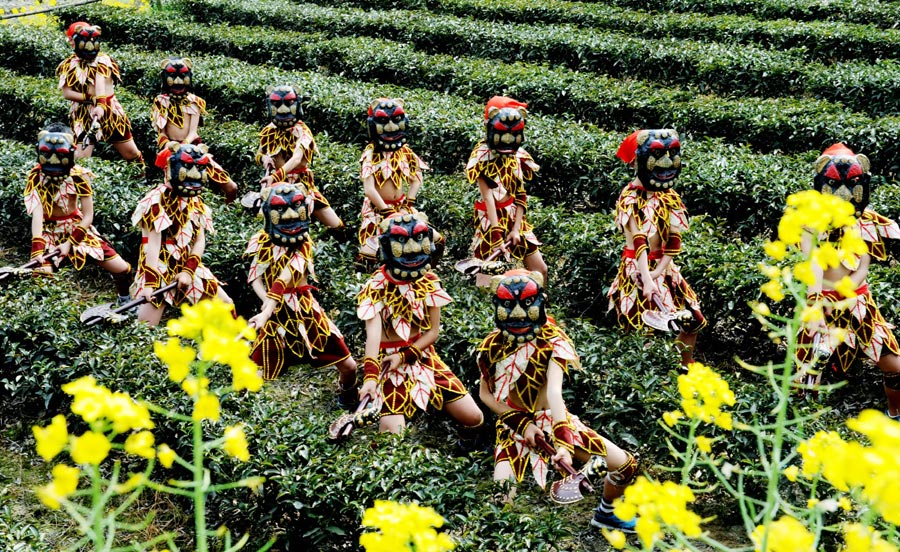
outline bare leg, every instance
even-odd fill
[[[401,433],[406,427],[405,416],[397,414],[393,414],[391,415],[383,416],[380,420],[379,427],[379,431],[383,433],[385,432],[389,432],[397,434]]]
[[[148,302],[139,307],[138,314],[138,320],[146,322],[152,326],[158,325],[162,317],[165,308],[164,306],[156,307]]]
[[[483,413],[478,407],[471,395],[467,394],[465,396],[444,406],[444,410],[458,422],[465,427],[475,427],[480,426],[483,422]]]
[[[548,268],[539,250],[534,253],[526,257],[524,263],[527,270],[536,271],[542,274],[544,281],[544,289],[547,289],[548,285]]]
[[[76,146],[76,150],[74,155],[74,159],[87,158],[91,157],[93,152],[94,147],[93,144],[83,148],[80,144]]]
[[[900,357],[891,353],[887,353],[882,356],[877,365],[882,372],[884,377],[884,390],[887,401],[888,409],[888,415],[893,416],[900,416]]]
[[[142,159],[142,155],[135,143],[134,140],[128,140],[123,142],[118,142],[113,145],[122,158],[127,161],[132,161],[139,158]]]
[[[694,351],[698,335],[697,333],[693,333],[681,332],[676,340],[676,343],[681,353],[681,359],[682,365],[686,368],[689,364],[693,362],[693,351]]]

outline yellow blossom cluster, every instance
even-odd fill
[[[898,552],[898,548],[896,545],[881,539],[879,533],[872,528],[858,523],[848,523],[843,528],[845,540],[845,546],[841,552]]]
[[[442,552],[452,550],[456,545],[446,533],[438,533],[435,529],[443,526],[444,520],[434,509],[413,504],[402,504],[392,501],[376,500],[374,506],[365,511],[362,521],[363,527],[377,528],[381,532],[368,532],[360,535],[360,543],[367,552]]]
[[[802,474],[810,478],[820,474],[832,485],[839,490],[859,489],[863,498],[887,521],[894,524],[900,524],[900,464],[896,461],[900,456],[900,423],[875,410],[865,410],[857,417],[847,421],[848,427],[866,436],[870,445],[865,445],[856,441],[846,441],[835,431],[820,431],[797,448],[803,459]]]
[[[224,433],[225,443],[224,441],[223,450],[230,455],[244,462],[248,461],[250,456],[245,433],[241,424],[234,426],[226,426]]]
[[[770,523],[767,530],[763,525],[757,526],[751,535],[755,552],[814,552],[815,536],[809,532],[805,525],[793,517],[784,516]]]
[[[617,503],[614,510],[616,515],[623,519],[630,519],[637,516],[636,531],[644,547],[649,550],[656,541],[662,538],[666,529],[678,531],[691,538],[699,537],[702,532],[700,527],[701,517],[687,509],[687,504],[696,498],[690,488],[670,481],[659,483],[641,476],[625,490],[622,501]],[[606,538],[614,545],[621,543],[621,539],[613,531]]]
[[[765,254],[776,261],[782,261],[792,252],[801,252],[804,235],[809,241],[809,250],[802,260],[790,267],[780,268],[764,264],[760,264],[760,271],[770,280],[761,286],[761,291],[774,302],[781,301],[785,296],[785,284],[796,280],[809,287],[815,285],[817,280],[814,265],[824,271],[839,266],[842,261],[853,262],[856,256],[867,252],[867,247],[855,227],[854,209],[851,204],[833,195],[820,193],[814,190],[807,190],[790,195],[787,199],[787,206],[778,227],[778,239],[764,245]],[[846,277],[834,283],[834,288],[847,298],[855,295],[852,281]],[[829,242],[818,243],[814,238],[836,229],[843,229],[840,239],[836,244]]]
[[[707,423],[712,423],[726,430],[732,430],[733,422],[731,413],[722,411],[722,406],[733,406],[735,402],[735,395],[729,387],[727,382],[711,369],[701,363],[694,362],[689,365],[687,374],[683,374],[678,377],[678,388],[682,399],[681,404],[683,412],[679,411],[668,412],[663,414],[663,420],[671,427],[675,425],[679,419],[685,416],[692,419],[697,419]],[[708,452],[711,441],[703,441],[702,449]]]

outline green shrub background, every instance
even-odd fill
[[[605,294],[617,269],[623,241],[612,223],[611,207],[631,173],[613,156],[620,141],[635,128],[674,127],[683,135],[685,166],[677,186],[693,218],[679,263],[701,299],[710,326],[700,335],[697,357],[724,373],[738,393],[737,416],[764,419],[774,400],[758,379],[737,367],[734,358],[763,363],[782,354],[751,317],[748,303],[759,298],[761,246],[775,228],[787,194],[811,186],[812,163],[823,148],[841,139],[873,160],[873,208],[890,217],[900,218],[897,172],[900,167],[900,31],[884,24],[897,2],[665,0],[649,13],[643,3],[457,0],[329,1],[180,0],[149,14],[89,6],[61,12],[59,29],[0,25],[0,219],[0,263],[21,264],[29,254],[29,222],[21,199],[25,174],[35,161],[32,142],[45,123],[66,119],[68,107],[57,91],[54,67],[69,53],[60,29],[83,18],[104,28],[104,48],[121,63],[126,77],[116,93],[131,118],[137,143],[149,161],[156,155],[148,111],[159,86],[159,61],[168,54],[192,57],[196,91],[211,107],[200,133],[243,191],[254,189],[261,173],[253,163],[267,86],[292,82],[304,96],[303,115],[322,149],[313,166],[317,183],[350,229],[358,226],[362,196],[357,163],[366,139],[363,114],[370,100],[380,96],[405,98],[413,126],[410,145],[435,169],[426,178],[419,206],[448,238],[448,252],[437,272],[456,301],[445,309],[439,351],[472,391],[478,391],[473,349],[492,327],[488,296],[452,269],[455,261],[467,256],[475,190],[461,170],[480,133],[483,104],[493,94],[511,95],[530,104],[526,146],[543,169],[530,187],[529,213],[550,269],[551,312],[573,337],[585,368],[567,380],[567,405],[588,423],[641,455],[645,470],[668,461],[658,417],[677,402],[677,357],[669,338],[622,334],[608,313]],[[256,542],[277,534],[281,550],[354,550],[362,510],[378,498],[418,501],[438,509],[461,550],[605,550],[604,540],[586,526],[594,499],[563,509],[526,481],[513,505],[496,502],[490,454],[456,457],[452,424],[442,415],[417,418],[405,439],[359,431],[349,445],[326,444],[323,430],[334,416],[335,374],[299,365],[255,396],[242,396],[223,422],[247,422],[253,457],[246,465],[215,457],[211,467],[225,478],[256,474],[269,480],[260,494],[233,492],[212,498],[212,519],[252,533]],[[82,309],[113,296],[108,279],[93,267],[80,274],[65,268],[53,279],[8,281],[0,291],[0,401],[4,453],[33,459],[30,427],[68,408],[60,384],[91,373],[107,385],[171,407],[184,401],[151,351],[165,330],[134,324],[85,329],[77,320]],[[148,168],[149,183],[106,146],[84,164],[95,172],[96,225],[128,261],[135,262],[140,233],[130,225],[131,211],[160,171]],[[360,358],[364,339],[353,299],[366,279],[353,271],[356,242],[340,243],[314,227],[319,297]],[[259,303],[245,283],[248,264],[241,253],[261,222],[209,193],[217,233],[209,238],[205,262],[226,285],[242,316],[254,315]],[[828,407],[816,424],[833,429],[846,416],[883,402],[875,369],[865,363],[835,393],[798,403],[797,408]],[[20,503],[0,511],[0,542],[28,542],[35,550],[54,549],[72,531],[50,517],[22,526],[15,513],[33,507],[33,496],[19,490]],[[869,283],[887,318],[894,322],[900,281],[892,262],[873,268]],[[697,504],[718,531],[727,532],[736,514],[713,495]],[[733,463],[754,462],[753,444],[738,435],[717,447]],[[180,427],[160,427],[157,440],[178,443]]]

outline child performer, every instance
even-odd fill
[[[358,317],[366,323],[366,337],[363,384],[359,397],[370,397],[381,409],[380,431],[401,432],[416,409],[426,410],[429,405],[438,410],[444,410],[460,424],[460,443],[463,448],[471,447],[483,422],[483,414],[462,383],[440,358],[433,346],[439,336],[441,308],[453,301],[441,285],[439,278],[430,269],[433,233],[423,214],[392,215],[382,221],[380,243],[383,264],[368,281],[358,296]]]
[[[135,297],[145,297],[149,301],[138,309],[138,318],[153,325],[158,324],[164,312],[166,303],[176,306],[186,299],[193,305],[202,299],[216,296],[228,303],[232,303],[213,274],[201,261],[206,245],[206,234],[213,231],[209,207],[204,204],[200,195],[207,178],[208,159],[205,145],[182,144],[170,158],[165,182],[152,190],[140,201],[132,216],[132,223],[142,230],[142,238],[138,269],[135,280]],[[178,282],[177,289],[169,290],[161,297],[152,297],[154,291],[174,281]]]
[[[692,360],[698,332],[706,325],[697,296],[683,276],[673,259],[681,252],[681,236],[688,228],[687,212],[674,186],[681,169],[680,142],[677,132],[671,129],[638,130],[623,141],[616,155],[629,166],[636,166],[636,177],[621,192],[617,201],[615,219],[617,227],[623,232],[626,242],[618,273],[608,293],[610,310],[616,309],[619,325],[628,330],[643,328],[642,314],[647,310],[662,311],[668,314],[688,310],[691,319],[682,321],[682,330],[676,340],[681,350],[682,365],[687,366]]]
[[[339,385],[340,389],[339,402],[349,409],[357,402],[357,366],[339,331],[313,296],[309,276],[314,278],[313,245],[309,237],[310,219],[313,215],[314,198],[301,182],[290,184],[282,182],[262,191],[265,228],[252,237],[245,253],[253,258],[247,281],[264,303],[260,312],[248,322],[260,329],[252,351],[252,359],[262,368],[264,380],[274,380],[285,366],[301,361],[320,367],[335,366],[340,373]]]
[[[542,488],[546,486],[547,460],[536,445],[535,435],[551,435],[556,452],[550,461],[572,463],[573,458],[587,463],[593,455],[604,457],[609,470],[603,484],[603,495],[591,525],[634,533],[635,521],[619,519],[612,511],[612,503],[637,476],[637,464],[634,457],[588,427],[566,409],[562,394],[563,379],[569,368],[580,369],[580,362],[573,343],[560,327],[546,315],[541,273],[514,270],[492,279],[493,300],[496,329],[479,345],[477,360],[481,372],[480,399],[498,416],[494,477],[495,481],[522,480],[530,462],[533,476]]]
[[[72,130],[67,126],[57,123],[49,126],[39,133],[37,146],[38,164],[29,171],[24,192],[26,209],[32,217],[32,259],[40,258],[55,249],[59,252],[54,262],[58,266],[62,259],[69,259],[76,270],[81,270],[89,260],[111,274],[117,292],[119,305],[128,302],[131,277],[131,266],[121,258],[107,241],[103,239],[92,225],[94,214],[92,185],[93,172],[74,164],[75,145]],[[50,272],[53,268],[44,260],[40,271]]]
[[[547,282],[547,267],[539,250],[539,242],[526,219],[527,196],[524,183],[532,179],[539,167],[523,147],[527,104],[502,96],[494,96],[488,101],[485,111],[486,140],[478,143],[471,154],[466,167],[466,174],[470,182],[477,183],[482,199],[475,202],[475,234],[472,244],[473,256],[479,259],[485,259],[498,249],[524,263],[526,269],[539,272]]]
[[[100,138],[112,144],[125,161],[136,161],[143,166],[144,160],[132,137],[131,124],[124,110],[115,96],[114,87],[121,82],[120,68],[114,60],[100,51],[101,28],[81,21],[70,24],[66,32],[68,42],[75,52],[60,63],[56,71],[63,97],[71,102],[70,116],[77,142],[75,158],[90,157],[93,151],[93,144],[84,146],[85,137],[93,134],[99,126]]]
[[[893,326],[885,320],[868,289],[867,274],[872,259],[887,260],[886,239],[900,239],[900,228],[897,223],[867,208],[869,199],[870,163],[865,155],[855,153],[842,143],[827,148],[815,162],[814,188],[823,193],[835,195],[850,202],[855,208],[856,224],[819,237],[820,241],[838,241],[846,231],[855,231],[866,244],[868,251],[851,259],[843,259],[837,267],[825,269],[813,260],[812,265],[817,282],[808,288],[808,298],[811,304],[820,304],[825,308],[823,327],[810,327],[800,332],[797,359],[801,366],[807,366],[820,348],[830,357],[835,367],[846,372],[856,357],[863,354],[876,363],[883,376],[883,386],[887,401],[887,415],[900,420],[900,347],[892,332]],[[818,346],[813,348],[814,336],[821,332],[842,337],[837,343],[830,337],[819,340]],[[853,292],[849,293],[838,284],[845,278],[849,278]],[[813,236],[807,236],[803,242],[804,251],[809,254]]]
[[[297,117],[300,104],[300,99],[295,89],[288,85],[280,85],[273,88],[267,96],[267,110],[271,121],[260,133],[260,143],[255,161],[265,169],[266,175],[260,180],[261,190],[280,182],[302,182],[313,195],[316,202],[315,217],[330,229],[340,231],[345,225],[331,207],[324,195],[315,187],[313,173],[308,167],[318,150],[310,129]]]
[[[201,144],[202,140],[198,133],[198,129],[206,113],[206,101],[192,93],[192,61],[188,58],[169,57],[161,62],[161,93],[154,99],[151,114],[151,124],[157,132],[157,148],[161,151],[157,154],[155,165],[165,171],[171,154],[179,148],[181,144]],[[225,195],[225,203],[231,203],[237,195],[237,186],[226,171],[207,154],[210,161],[207,167],[208,180],[214,182]]]
[[[383,218],[395,213],[407,214],[416,212],[415,204],[422,181],[423,171],[429,168],[413,151],[406,142],[409,122],[403,101],[399,99],[378,98],[369,105],[367,123],[369,141],[360,160],[360,174],[365,194],[361,215],[361,226],[358,233],[360,246],[359,262],[374,267],[379,249],[378,238],[378,227]],[[446,240],[436,232],[433,265],[438,262]]]

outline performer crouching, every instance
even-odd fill
[[[495,481],[522,480],[529,465],[535,479],[543,489],[546,484],[548,461],[572,463],[573,458],[584,463],[604,460],[609,470],[603,482],[603,495],[591,525],[634,533],[635,520],[622,520],[612,513],[612,503],[637,476],[637,463],[633,455],[622,449],[587,426],[567,410],[562,394],[563,379],[569,368],[580,369],[580,362],[572,341],[556,323],[546,316],[542,274],[523,270],[514,270],[494,278],[492,282],[496,329],[479,344],[477,360],[481,374],[480,398],[498,417],[494,477]],[[556,453],[548,459],[536,444],[535,437],[550,434]]]

